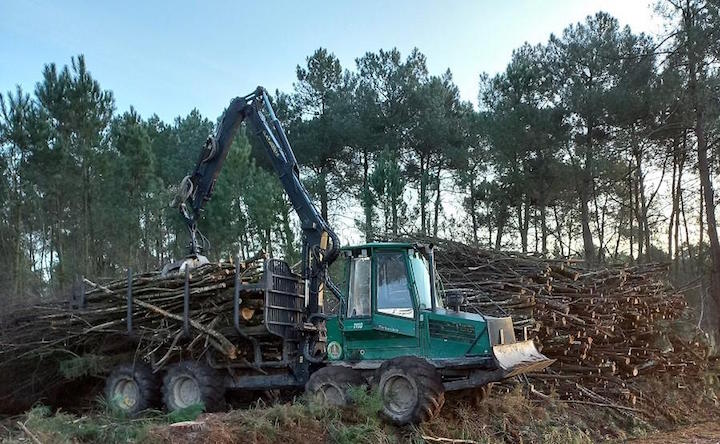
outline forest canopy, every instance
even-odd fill
[[[720,133],[720,21],[718,0],[664,1],[657,8],[667,21],[664,35],[637,34],[606,13],[598,13],[537,45],[526,44],[515,50],[504,71],[494,75],[479,73],[478,105],[462,101],[450,70],[430,73],[425,55],[418,48],[405,55],[395,48],[366,52],[344,67],[330,49],[318,48],[297,69],[292,91],[275,91],[272,100],[300,163],[302,177],[324,218],[362,240],[416,233],[450,238],[489,248],[517,250],[546,256],[583,258],[588,264],[672,261],[674,278],[683,283],[704,275],[709,292],[720,301],[720,255],[715,216]],[[130,110],[116,110],[114,95],[90,74],[91,62],[79,54],[67,66],[45,65],[33,92],[16,88],[0,95],[0,198],[5,204],[0,211],[0,276],[2,300],[10,303],[66,290],[78,275],[116,277],[128,269],[155,269],[187,253],[187,234],[176,209],[169,206],[178,183],[190,171],[207,136],[213,131],[217,116],[203,116],[196,110],[168,122]],[[298,227],[291,207],[259,146],[242,133],[236,140],[200,227],[211,242],[210,258],[250,255],[262,247],[292,262],[298,258]]]

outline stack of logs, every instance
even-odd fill
[[[648,264],[597,269],[585,267],[581,261],[539,259],[531,256],[478,249],[450,241],[435,240],[437,269],[446,288],[465,294],[465,311],[513,317],[518,336],[527,331],[544,355],[557,360],[544,374],[530,375],[533,392],[541,397],[552,392],[563,399],[612,404],[635,404],[643,394],[632,385],[639,375],[671,375],[678,384],[682,384],[682,377],[700,375],[708,364],[708,350],[699,331],[683,335],[676,334],[672,321],[680,319],[686,307],[685,297],[670,286],[667,280],[668,267],[660,264]]]
[[[181,353],[187,358],[197,358],[209,351],[224,359],[242,359],[248,351],[236,340],[233,319],[233,296],[236,267],[230,262],[204,264],[188,273],[189,304],[187,331],[184,324],[185,274],[177,271],[166,275],[156,272],[137,274],[131,276],[132,300],[131,335],[127,320],[128,278],[99,283],[86,279],[77,286],[83,289],[84,298],[78,295],[70,302],[66,300],[46,302],[12,310],[0,322],[0,374],[4,375],[0,384],[0,399],[25,391],[23,395],[31,398],[60,380],[60,363],[85,356],[100,356],[126,359],[120,355],[130,353],[131,359],[140,358],[159,369]],[[240,321],[250,334],[261,333],[263,291],[251,286],[261,281],[263,261],[259,259],[238,264],[240,284],[251,284],[240,292]]]

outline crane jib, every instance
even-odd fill
[[[198,235],[203,242],[205,239],[196,227],[204,207],[212,194],[214,186],[240,125],[244,120],[261,142],[269,156],[274,169],[293,207],[302,223],[303,239],[302,275],[309,280],[307,304],[309,313],[315,313],[318,308],[318,295],[322,293],[323,283],[328,283],[327,268],[338,256],[340,243],[337,236],[314,205],[307,191],[300,180],[296,158],[283,128],[272,107],[270,97],[264,88],[258,87],[254,92],[246,96],[233,99],[223,114],[214,136],[209,138],[202,150],[197,165],[189,178],[192,192],[179,195],[178,204],[190,234],[190,257],[198,257],[204,247],[198,243]]]

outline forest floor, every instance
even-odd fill
[[[677,443],[708,444],[715,444],[720,443],[720,424],[716,421],[709,421],[703,423],[685,427],[672,431],[654,433],[643,438],[633,440],[629,441],[634,444],[654,444]]]
[[[260,400],[247,407],[221,413],[203,414],[199,408],[172,414],[152,411],[140,418],[127,418],[106,411],[101,402],[91,411],[82,414],[54,411],[47,407],[35,407],[25,414],[0,420],[0,442],[25,443],[136,442],[159,443],[324,443],[468,443],[472,442],[493,443],[592,443],[596,442],[679,443],[720,443],[720,426],[715,419],[720,415],[719,388],[716,378],[708,378],[679,389],[669,381],[649,381],[647,388],[655,398],[655,409],[641,403],[630,409],[568,402],[556,398],[536,399],[529,397],[525,384],[505,384],[484,401],[477,403],[465,394],[449,394],[440,417],[417,427],[396,427],[382,422],[378,417],[381,403],[377,395],[363,391],[355,394],[355,406],[346,409],[324,408],[299,398],[269,404]]]

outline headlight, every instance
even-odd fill
[[[335,360],[339,359],[341,357],[342,353],[342,348],[340,344],[336,341],[332,341],[328,344],[327,349],[327,354],[330,359]]]

